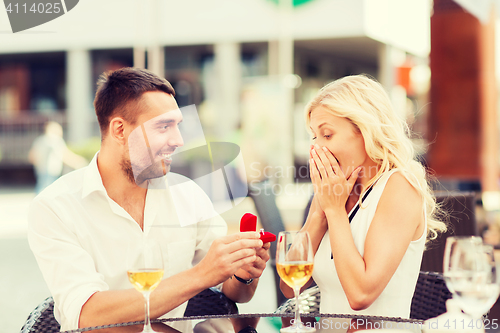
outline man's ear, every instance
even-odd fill
[[[110,138],[114,141],[122,145],[125,145],[127,140],[126,141],[125,125],[125,121],[123,118],[119,117],[115,117],[110,120],[109,126],[108,130]]]

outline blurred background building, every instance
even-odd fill
[[[3,182],[31,182],[33,177],[27,154],[33,139],[41,133],[46,120],[55,120],[63,125],[66,139],[74,150],[88,158],[98,149],[98,128],[92,105],[96,79],[102,72],[126,66],[146,67],[166,77],[175,87],[179,106],[196,104],[208,141],[239,139],[245,161],[254,163],[246,168],[249,179],[273,178],[284,183],[307,178],[307,163],[309,136],[304,127],[303,107],[312,95],[327,82],[349,74],[366,73],[375,77],[386,87],[402,117],[409,120],[422,139],[426,139],[429,82],[430,16],[432,5],[431,1],[397,0],[189,0],[183,1],[149,0],[87,0],[81,2],[70,12],[41,26],[14,34],[2,34],[0,38],[0,144],[2,155],[0,162],[0,177]],[[0,30],[10,30],[6,13],[0,10]]]
[[[34,139],[42,133],[45,121],[52,120],[62,124],[66,140],[73,151],[90,159],[99,148],[99,132],[92,104],[98,76],[103,72],[126,66],[147,68],[167,78],[176,89],[179,106],[195,104],[208,141],[231,141],[241,146],[248,181],[268,179],[283,185],[308,179],[307,159],[310,140],[304,125],[303,109],[307,101],[326,83],[345,75],[365,73],[377,78],[388,91],[396,109],[412,128],[422,161],[435,171],[443,187],[450,190],[486,191],[494,209],[500,209],[499,176],[498,104],[499,52],[495,53],[497,20],[494,9],[497,0],[214,0],[188,0],[177,2],[162,0],[85,0],[64,15],[41,26],[17,33],[2,33],[0,39],[0,184],[34,183],[33,169],[28,160],[28,151]],[[8,32],[10,28],[6,12],[0,11],[0,31]],[[188,171],[193,161],[176,161]]]

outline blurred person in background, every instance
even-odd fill
[[[436,214],[439,210],[426,178],[426,170],[415,158],[415,152],[408,134],[408,127],[397,115],[383,87],[377,82],[363,75],[345,77],[324,86],[306,107],[306,123],[313,136],[313,144],[310,150],[310,170],[314,191],[314,196],[307,220],[303,228],[310,233],[315,255],[313,277],[303,288],[307,288],[314,280],[321,291],[320,312],[409,318],[411,302],[419,274],[423,252],[427,241],[446,229],[445,224],[437,219]],[[286,297],[293,297],[293,291],[281,281],[281,288]]]
[[[62,175],[63,167],[65,164],[75,170],[88,164],[86,159],[72,152],[67,146],[63,138],[63,131],[62,127],[58,122],[50,121],[45,124],[45,129],[43,134],[35,139],[29,152],[28,158],[34,167],[36,179],[36,185],[35,190],[36,194],[40,193],[46,187],[51,184]]]

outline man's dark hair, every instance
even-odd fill
[[[110,119],[114,116],[119,116],[133,125],[140,114],[135,107],[130,107],[129,102],[137,102],[145,92],[156,91],[164,92],[175,97],[175,92],[171,84],[165,79],[158,76],[147,70],[136,68],[122,68],[115,71],[106,72],[101,75],[97,82],[97,90],[94,101],[94,106],[101,132],[101,139],[103,139],[109,127]]]

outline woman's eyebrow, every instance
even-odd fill
[[[318,127],[318,129],[322,129],[320,128],[328,123],[326,122],[321,123]],[[310,129],[313,131],[312,127],[310,125]]]

